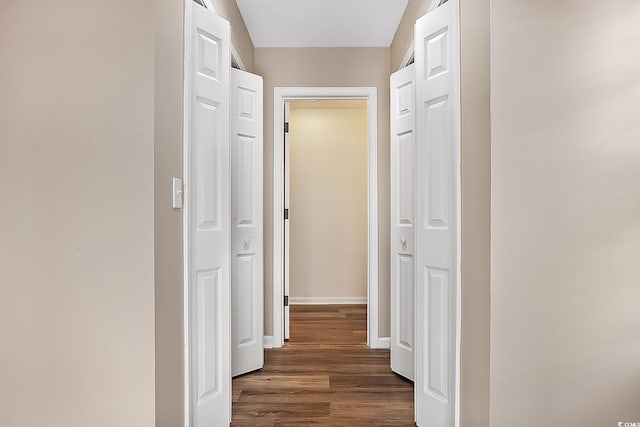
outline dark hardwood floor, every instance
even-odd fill
[[[389,350],[370,350],[366,345],[366,305],[325,305],[321,306],[291,306],[291,338],[281,349],[266,349],[265,354],[265,365],[262,370],[233,379],[233,426],[305,426],[312,425],[335,426],[414,426],[413,384],[394,374],[389,367]]]

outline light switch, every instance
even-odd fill
[[[173,203],[173,209],[181,209],[183,206],[183,196],[182,179],[174,177],[172,178],[173,198],[172,196]]]

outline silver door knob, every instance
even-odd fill
[[[243,244],[244,244],[244,248],[247,249],[249,248],[251,241],[251,239],[249,238],[245,238]]]
[[[401,238],[400,241],[401,244],[403,248],[406,247],[407,242],[405,238]]]

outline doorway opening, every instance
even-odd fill
[[[366,343],[367,265],[367,160],[368,142],[367,119],[367,101],[363,99],[343,100],[294,99],[285,101],[285,125],[284,148],[285,170],[284,199],[285,205],[284,250],[284,293],[289,305],[285,305],[285,341],[308,340],[310,330],[326,336],[326,342]],[[355,309],[364,321],[364,325],[348,323],[355,314]],[[315,335],[312,340],[319,342],[324,341]],[[290,317],[289,311],[297,313]]]
[[[288,274],[286,260],[286,229],[288,225],[286,206],[286,168],[285,145],[288,114],[286,106],[290,102],[300,102],[304,100],[320,100],[337,102],[341,100],[360,101],[366,103],[367,151],[366,176],[367,184],[367,228],[366,232],[367,240],[366,297],[367,308],[367,344],[374,348],[388,348],[388,340],[380,340],[378,332],[378,211],[377,154],[377,88],[364,87],[346,88],[307,87],[303,88],[277,87],[274,90],[274,143],[273,192],[274,196],[273,249],[273,347],[281,347],[287,335],[288,311],[289,296],[286,287]],[[325,276],[329,281],[331,271],[326,271]]]

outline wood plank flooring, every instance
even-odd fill
[[[370,350],[366,345],[366,305],[336,305],[306,306],[290,306],[291,338],[282,349],[266,349],[265,354],[265,365],[262,370],[233,379],[233,415],[232,426],[334,426],[414,426],[413,384],[392,372],[389,367],[389,350]]]

